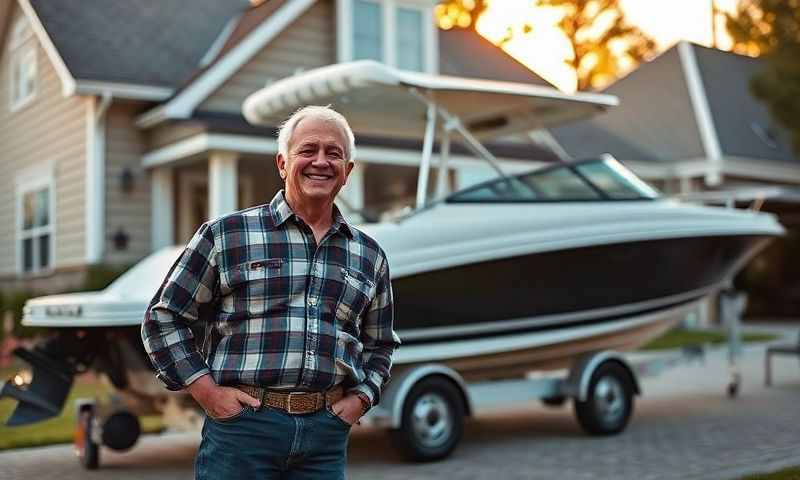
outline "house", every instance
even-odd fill
[[[772,119],[765,105],[752,95],[749,88],[750,79],[759,71],[761,60],[705,47],[682,41],[603,90],[620,98],[620,106],[600,116],[552,129],[550,133],[571,157],[578,158],[608,152],[669,194],[740,186],[749,182],[761,186],[767,184],[800,186],[800,157],[793,153],[789,133]]]
[[[789,132],[773,120],[766,106],[752,95],[749,81],[761,70],[762,60],[704,47],[687,42],[680,42],[653,60],[642,65],[603,91],[620,97],[620,105],[603,115],[549,130],[559,149],[575,159],[608,151],[636,173],[668,194],[697,194],[701,192],[736,191],[752,201],[758,198],[752,193],[769,188],[772,192],[760,208],[777,215],[788,232],[786,237],[775,242],[752,262],[737,279],[737,285],[750,293],[750,313],[766,316],[796,316],[800,311],[800,208],[800,156],[793,152]]]
[[[402,68],[432,73],[540,84],[548,83],[472,31],[438,31],[433,16],[434,0],[273,0],[252,3],[242,0],[152,0],[58,2],[50,0],[17,0],[0,3],[0,196],[5,208],[0,216],[0,291],[29,287],[41,292],[57,292],[80,285],[92,265],[130,265],[161,246],[185,243],[204,220],[227,212],[267,202],[281,185],[273,162],[277,148],[274,128],[254,128],[241,117],[241,101],[267,83],[314,67],[360,58],[377,59]],[[342,197],[353,209],[370,208],[378,213],[412,204],[415,197],[419,142],[393,138],[390,132],[360,137],[357,132],[359,159]],[[529,168],[531,160],[551,161],[557,158],[548,148],[506,140],[489,146],[509,170]],[[488,167],[456,150],[448,176],[451,189],[480,179]]]

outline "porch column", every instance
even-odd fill
[[[209,218],[212,219],[237,210],[238,160],[238,154],[234,152],[215,151],[210,153],[209,162],[209,177],[208,181],[209,203]]]
[[[365,186],[364,181],[364,173],[365,165],[357,160],[347,180],[347,184],[339,191],[339,196],[343,201],[344,207],[356,211],[364,209],[364,190]]]
[[[155,167],[151,173],[151,249],[154,251],[164,247],[173,245],[175,241],[174,228],[174,214],[175,196],[173,186],[173,169],[170,167]]]

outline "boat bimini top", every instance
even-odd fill
[[[330,104],[346,117],[352,128],[359,133],[378,134],[404,138],[424,138],[418,186],[427,186],[432,151],[436,133],[437,119],[441,121],[441,166],[445,167],[449,156],[450,134],[455,131],[463,138],[467,147],[477,156],[489,162],[501,176],[505,176],[496,159],[479,141],[553,126],[589,117],[618,104],[618,99],[610,95],[587,93],[566,94],[554,88],[527,84],[437,75],[399,70],[371,60],[362,60],[322,67],[279,80],[250,95],[243,104],[243,115],[252,124],[273,126],[278,125],[297,109],[308,104]],[[427,188],[418,188],[417,207],[425,206]],[[437,187],[437,195],[441,194],[444,186],[442,181]]]

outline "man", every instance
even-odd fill
[[[150,303],[142,327],[142,339],[159,378],[172,390],[186,389],[208,414],[195,464],[196,478],[344,478],[347,441],[350,426],[379,401],[381,389],[389,379],[392,353],[400,342],[393,330],[392,293],[386,256],[373,239],[346,223],[333,201],[352,170],[355,141],[345,117],[327,107],[310,106],[299,110],[284,123],[279,131],[276,164],[286,186],[268,204],[238,211],[202,224]],[[206,321],[201,353],[190,328]]]

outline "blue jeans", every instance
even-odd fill
[[[217,420],[206,417],[202,432],[202,439],[195,461],[195,476],[196,480],[273,479],[299,480],[326,479],[345,480],[346,454],[350,425],[325,408],[315,413],[300,415],[290,415],[280,410],[263,405],[258,411],[247,405],[241,413],[229,419]]]

